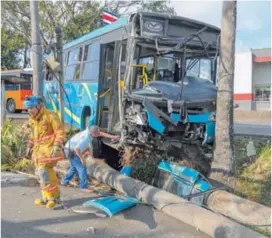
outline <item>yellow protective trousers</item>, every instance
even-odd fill
[[[36,170],[36,174],[39,180],[42,194],[42,202],[53,201],[57,202],[60,196],[59,183],[58,179],[55,172],[53,168],[57,163],[59,161],[63,159],[64,157],[62,150],[63,145],[65,137],[65,131],[64,126],[61,122],[57,114],[48,110],[42,106],[38,114],[30,117],[29,123],[32,128],[32,132],[29,139],[28,144],[29,147],[32,148],[32,159],[35,164]]]
[[[58,202],[60,198],[59,181],[55,172],[52,166],[44,165],[38,165],[36,168],[36,175],[38,178],[40,185],[42,196],[42,200],[45,202],[49,201],[53,201]]]

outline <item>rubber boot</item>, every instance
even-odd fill
[[[35,199],[34,203],[36,204],[34,205],[41,206],[46,205],[46,203],[43,199],[37,198],[38,199]]]
[[[52,200],[51,200],[47,202],[46,207],[50,209],[56,206],[56,202]]]

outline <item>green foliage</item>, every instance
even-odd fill
[[[24,159],[18,161],[14,166],[14,169],[19,171],[26,172],[33,174],[34,174],[35,170],[35,168],[31,160],[26,158],[22,158]]]
[[[170,1],[159,1],[151,0],[153,1],[148,0],[150,1],[142,1],[141,8],[142,11],[153,12],[163,13],[167,13],[170,14],[175,15],[176,13],[173,7],[170,7],[169,4]]]
[[[9,164],[1,164],[1,170],[6,171],[11,171],[13,168],[14,167]]]
[[[14,166],[14,165],[24,157],[26,151],[27,143],[28,136],[30,132],[25,126],[21,126],[15,125],[12,121],[8,120],[5,120],[4,125],[1,132],[1,152],[2,164],[6,164]]]
[[[138,11],[154,12],[163,13],[173,14],[175,15],[176,13],[173,7],[170,6],[170,1],[168,0],[162,0],[158,1],[154,0],[143,0],[121,1],[117,0],[117,1],[114,0],[110,2],[106,2],[105,7],[110,11],[115,13],[119,15],[126,14],[129,12],[133,12],[131,10],[132,8],[137,10]]]
[[[252,141],[256,150],[257,157],[259,157],[261,154],[264,148],[265,148],[268,146],[270,146],[271,141],[266,139],[267,138],[259,138],[255,137],[251,138],[247,137],[236,137],[234,140],[234,146],[236,162],[236,172],[237,176],[241,175],[241,174],[243,171],[243,166],[245,163],[249,163],[249,160],[247,156],[247,147],[250,141]]]
[[[31,42],[30,25],[29,7],[29,3],[24,1],[2,1],[1,16],[2,25],[1,28],[1,69],[15,69],[20,67],[20,55],[25,55],[26,50],[25,49],[29,48]],[[26,63],[24,61],[24,66]]]
[[[271,237],[271,232],[267,229],[262,229],[258,227],[252,227],[252,229],[261,234],[262,234],[267,237]]]
[[[21,39],[19,35],[9,30],[4,26],[2,26],[1,31],[1,69],[3,70],[14,69],[19,68],[19,61],[20,61],[18,57],[19,52],[18,48],[23,46],[23,44]]]
[[[97,28],[99,24],[100,18],[100,14],[102,9],[100,3],[96,1],[62,1],[57,3],[45,1],[39,1],[40,18],[41,32],[43,33],[43,37],[42,37],[46,44],[48,41],[52,41],[55,37],[54,33],[56,25],[57,26],[61,27],[63,31],[63,38],[64,42],[70,41]]]
[[[271,150],[271,146],[265,146],[259,150],[259,155],[257,160],[245,168],[240,170],[240,174],[238,178],[237,183],[236,189],[250,199],[263,204],[267,206],[271,206]]]
[[[42,45],[45,51],[51,42],[55,41],[55,27],[58,26],[62,28],[63,32],[63,39],[64,43],[68,42],[101,26],[102,26],[102,22],[101,11],[105,8],[117,14],[121,12],[125,14],[130,7],[134,6],[138,10],[148,11],[152,12],[175,13],[173,8],[169,7],[169,1],[116,1],[114,0],[105,2],[104,6],[100,1],[39,1],[39,7],[40,25]],[[1,47],[2,53],[1,58],[2,62],[1,67],[3,69],[13,69],[19,67],[19,54],[24,55],[24,66],[27,62],[27,55],[29,52],[31,44],[31,23],[29,1],[2,1],[1,15],[2,25],[1,31],[2,35]]]

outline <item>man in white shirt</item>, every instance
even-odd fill
[[[101,132],[99,126],[93,126],[73,136],[65,145],[64,151],[70,162],[70,167],[67,173],[60,183],[63,185],[67,185],[76,173],[77,172],[79,176],[80,181],[79,186],[83,191],[88,191],[88,183],[86,165],[86,160],[85,162],[86,157],[90,155],[96,160],[104,161],[102,147],[102,138],[108,138],[117,140],[121,137],[112,135],[104,132]]]

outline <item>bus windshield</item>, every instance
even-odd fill
[[[197,77],[202,79],[207,80],[212,82],[212,62],[210,59],[206,59],[205,58],[201,59],[190,59],[186,61],[186,76],[190,76]]]
[[[157,81],[176,82],[177,84],[181,79],[181,75],[182,71],[181,66],[181,60],[177,57],[172,54],[162,55],[164,56],[154,57],[152,56],[140,58],[139,63],[146,65],[146,73],[149,79],[153,79]],[[201,79],[210,81],[212,84],[212,60],[205,58],[193,58],[186,60],[186,66],[184,74],[185,77],[188,76],[196,77]]]

